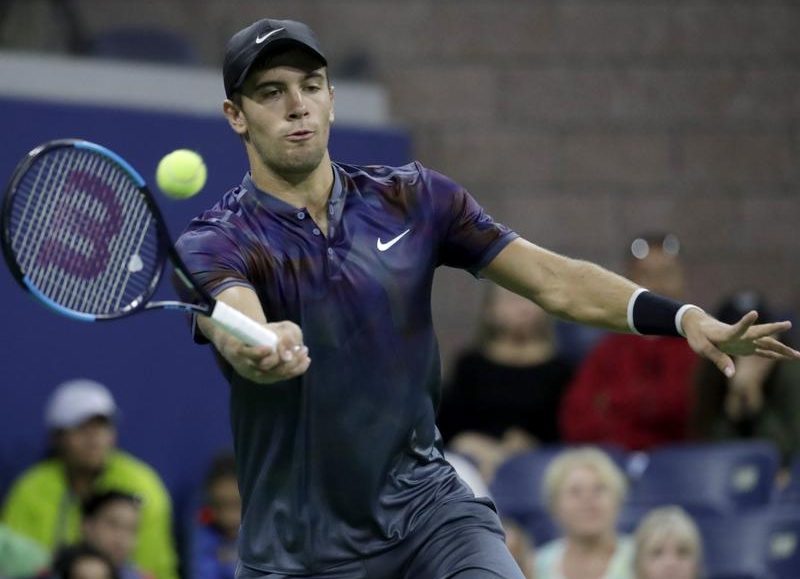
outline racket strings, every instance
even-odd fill
[[[97,200],[76,195],[64,196],[54,219],[68,213],[75,219],[80,219],[80,223],[66,224],[55,222],[52,231],[62,234],[57,238],[51,238],[54,249],[50,256],[39,257],[60,265],[72,255],[73,262],[80,256],[87,260],[92,254],[92,245],[90,240],[97,237],[97,227],[92,227],[92,223],[98,223],[104,216]],[[74,275],[68,275],[68,269],[61,267],[56,267],[50,271],[50,276],[41,280],[40,288],[44,293],[67,307],[81,311],[92,311],[88,304],[82,304],[80,300],[90,298],[91,294],[86,287],[86,280]],[[88,164],[77,165],[81,173],[100,170],[97,168],[98,160],[90,158]],[[80,231],[80,235],[70,234],[74,231]],[[106,171],[97,175],[102,177],[106,175]],[[66,184],[62,181],[62,192]],[[35,283],[40,281],[33,277]]]
[[[36,159],[18,185],[10,222],[11,245],[21,269],[33,285],[47,297],[62,306],[80,312],[103,315],[133,306],[148,290],[160,270],[161,260],[156,223],[138,186],[114,163],[92,151],[64,148],[54,150]]]
[[[49,214],[45,213],[45,217],[50,219],[52,224],[43,235],[48,240],[46,249],[33,254],[38,264],[30,264],[30,278],[44,294],[65,306],[80,311],[91,311],[87,304],[82,304],[81,299],[91,298],[91,292],[87,291],[85,278],[70,273],[69,269],[63,266],[71,261],[72,270],[78,269],[78,259],[86,266],[86,262],[92,255],[92,245],[90,239],[96,236],[97,232],[92,226],[103,215],[96,200],[71,194],[66,181],[69,175],[81,175],[97,172],[100,177],[106,175],[98,171],[98,160],[85,154],[79,161],[77,158],[73,168],[62,164],[58,182],[53,183],[53,190],[62,192],[60,201]]]

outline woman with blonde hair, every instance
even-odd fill
[[[626,494],[627,486],[625,476],[605,452],[595,448],[584,447],[564,451],[549,465],[544,478],[545,499],[552,516],[563,532],[563,536],[544,545],[536,554],[536,579],[632,579],[633,544],[630,538],[617,534],[616,525],[620,508]]]
[[[634,542],[635,546],[634,565],[636,579],[697,579],[701,575],[702,543],[700,534],[696,525],[689,515],[681,507],[670,506],[655,509],[644,517],[636,530]]]

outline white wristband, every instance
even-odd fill
[[[697,309],[703,312],[702,308],[692,304],[685,304],[678,310],[675,316],[675,324],[677,332],[682,336],[686,337],[685,333],[682,326],[682,322],[683,318],[687,311],[693,308]]]
[[[627,308],[627,320],[628,326],[632,333],[639,335],[642,335],[636,328],[634,324],[633,317],[633,311],[636,300],[641,294],[648,291],[647,289],[643,288],[637,288],[631,296],[628,303]]]

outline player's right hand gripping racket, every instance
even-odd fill
[[[122,158],[102,146],[82,140],[66,139],[45,143],[31,151],[18,165],[7,188],[1,212],[3,253],[10,269],[23,288],[55,311],[74,319],[88,321],[115,319],[149,309],[163,308],[203,314],[241,340],[251,345],[277,346],[276,334],[223,302],[217,301],[197,284],[174,249],[163,218],[143,178]],[[196,304],[173,301],[151,301],[168,258],[177,275],[196,297]]]

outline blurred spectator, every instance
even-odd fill
[[[480,322],[477,346],[463,354],[457,361],[453,378],[444,391],[438,418],[438,426],[450,448],[473,459],[486,479],[490,480],[496,466],[511,453],[528,449],[541,442],[550,443],[558,440],[557,411],[563,391],[573,371],[569,364],[557,357],[551,318],[535,303],[493,284],[488,290]]]
[[[238,559],[237,542],[241,517],[241,500],[238,488],[234,458],[232,454],[226,452],[214,459],[206,476],[204,487],[204,504],[196,525],[192,530],[192,549],[190,566],[192,579],[233,579],[236,563]]]
[[[136,495],[142,498],[141,521],[133,560],[143,569],[161,579],[176,579],[176,557],[173,546],[170,498],[161,480],[152,468],[132,456],[117,449],[115,420],[117,408],[111,393],[102,385],[91,380],[79,379],[65,382],[50,396],[45,415],[46,425],[50,432],[52,449],[50,457],[32,466],[15,481],[3,505],[2,519],[10,528],[33,539],[46,548],[53,549],[76,542],[79,535],[81,502],[96,492],[115,490]]]
[[[509,519],[505,518],[502,521],[506,536],[506,543],[514,559],[518,564],[526,579],[533,579],[535,576],[535,553],[532,540],[525,530],[516,523]]]
[[[62,548],[55,554],[52,566],[52,572],[49,577],[53,579],[121,579],[117,573],[111,560],[104,554],[95,548],[85,544],[81,544]]]
[[[629,450],[643,450],[662,444],[685,440],[688,436],[690,414],[692,407],[692,375],[698,361],[685,339],[678,337],[644,336],[629,334],[609,334],[598,345],[580,367],[574,380],[567,388],[560,410],[561,433],[569,443],[613,443]],[[626,273],[631,280],[643,287],[674,299],[681,299],[684,292],[684,276],[679,254],[679,244],[675,235],[658,235],[639,236],[631,244]]]
[[[545,500],[552,515],[564,536],[537,548],[535,574],[537,579],[632,579],[633,543],[629,537],[617,535],[616,524],[626,491],[626,481],[624,475],[609,457],[602,451],[589,447],[566,450],[552,461],[545,474],[544,483]]]
[[[778,361],[754,356],[735,357],[736,374],[729,380],[710,363],[701,362],[696,375],[695,386],[696,405],[693,417],[693,432],[702,439],[718,440],[742,438],[758,438],[771,440],[779,448],[785,466],[789,464],[793,456],[800,452],[800,382],[800,363],[792,361]],[[743,315],[752,310],[759,311],[760,322],[769,322],[777,320],[763,296],[753,291],[742,291],[731,296],[722,303],[716,315],[722,322],[735,323]]]
[[[699,531],[694,522],[684,510],[678,507],[662,507],[654,510],[647,514],[639,524],[635,534],[635,543],[634,566],[636,579],[698,579],[701,575],[702,545]]]
[[[140,518],[141,501],[134,495],[117,491],[107,491],[92,495],[83,503],[81,528],[83,541],[101,551],[111,559],[121,579],[145,579],[151,577],[138,570],[130,561],[136,542]]]
[[[459,476],[469,487],[476,497],[490,497],[490,492],[485,480],[479,470],[471,460],[451,451],[445,451],[445,458],[453,467]]]
[[[49,561],[49,554],[35,542],[14,532],[4,525],[0,524],[0,577],[14,579],[22,577],[30,577],[45,569]]]

